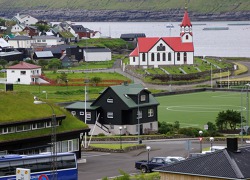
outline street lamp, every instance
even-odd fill
[[[119,127],[120,133],[120,149],[122,149],[122,140],[121,135],[122,127],[121,126]]]
[[[140,91],[138,94],[138,107],[137,111],[138,125],[138,130],[137,128],[138,132],[138,144],[141,144],[140,139],[140,112],[139,108],[140,102]]]
[[[52,111],[51,126],[52,127],[51,130],[51,143],[52,159],[51,167],[52,175],[52,180],[57,180],[57,154],[56,150],[57,152],[56,143],[56,117],[54,109],[51,104],[50,104],[46,102],[40,101],[35,95],[34,100],[34,104],[38,104],[36,105],[42,104],[46,104],[50,107]]]
[[[200,146],[200,153],[202,153],[202,137],[203,131],[200,130],[199,132],[200,138],[199,136]]]
[[[212,153],[212,149],[214,138],[212,137],[209,138],[211,145],[210,150]]]
[[[47,92],[45,91],[43,91],[41,92],[46,94],[46,100],[47,98]]]
[[[148,153],[148,164],[149,162],[149,153],[151,149],[151,147],[149,146],[147,146],[146,149]]]

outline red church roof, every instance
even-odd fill
[[[182,22],[180,26],[192,26],[191,22],[189,18],[187,10],[185,10],[184,16]]]
[[[146,37],[144,38],[138,38],[138,45],[130,54],[130,56],[138,56],[140,51],[140,53],[147,53],[158,41],[162,39],[168,46],[176,52],[192,52],[194,51],[194,47],[192,42],[188,43],[182,43],[182,41],[180,37],[165,37],[161,38],[157,37]]]
[[[32,64],[21,61],[20,63],[9,67],[6,69],[34,69],[41,68],[41,66],[39,66]]]

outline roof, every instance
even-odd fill
[[[127,34],[121,34],[120,38],[135,38],[142,37],[146,37],[145,33],[129,33]]]
[[[64,108],[68,109],[80,109],[81,110],[85,108],[85,102],[84,102],[78,101],[80,102],[76,102],[69,105]],[[86,109],[90,110],[94,110],[98,108],[100,107],[98,106],[91,106],[92,103],[88,102],[86,102]]]
[[[86,48],[85,47],[84,51],[89,52],[111,52],[111,50],[107,48],[94,48],[96,49],[88,48],[90,49]]]
[[[180,26],[192,26],[191,22],[189,18],[187,10],[185,10],[184,16],[182,22]]]
[[[35,52],[36,56],[39,57],[54,57],[51,51],[39,51]]]
[[[10,39],[8,40],[31,40],[31,37],[27,36],[16,36]]]
[[[128,84],[126,85],[121,85],[111,86],[105,89],[102,93],[106,93],[104,92],[108,90],[108,89],[112,89],[115,94],[129,107],[127,108],[137,108],[138,106],[138,105],[134,100],[129,97],[129,95],[137,95],[141,92],[143,91],[147,91],[149,94],[149,101],[148,103],[144,103],[140,104],[140,107],[154,105],[159,105],[158,101],[157,101],[151,93],[140,84]],[[102,96],[99,96],[96,101],[101,97]]]
[[[235,152],[230,151],[226,149],[220,150],[210,153],[192,158],[187,159],[176,163],[155,169],[155,171],[171,173],[194,175],[199,176],[214,177],[224,179],[250,179],[250,160],[249,162],[250,156],[250,147],[244,147],[240,149],[240,153],[239,151]]]
[[[6,69],[34,69],[41,68],[41,66],[39,66],[25,62],[21,61],[20,63],[9,67]]]
[[[157,37],[144,37],[146,38],[141,37],[139,38],[138,39],[138,43],[137,48],[136,48],[131,52],[130,56],[138,56],[138,53],[146,53],[152,49],[158,41],[162,40],[163,41],[171,48],[176,52],[192,52],[194,51],[194,47],[192,42],[187,42],[183,43],[181,39],[181,37],[161,37],[163,38]]]
[[[0,38],[0,47],[10,47],[10,44],[7,42],[2,38]]]
[[[85,32],[93,32],[93,30],[91,30],[82,26],[83,25],[71,25],[71,27],[76,33]]]
[[[40,39],[42,40],[43,39],[52,39],[61,40],[61,38],[53,36],[45,35],[43,36],[33,36],[34,40],[35,39],[41,40]]]

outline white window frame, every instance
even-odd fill
[[[80,114],[82,116],[84,116],[84,111],[80,111],[79,115]]]
[[[107,112],[107,118],[112,119],[113,117],[113,112]]]
[[[150,108],[149,110],[148,108],[148,117],[153,117],[154,115],[154,109]]]
[[[86,120],[91,120],[91,112],[86,112]]]
[[[137,112],[137,118],[138,120],[138,115],[141,120],[142,117],[142,110],[139,110],[139,115],[138,114],[138,109]]]
[[[47,121],[46,123],[46,127],[51,127],[52,122],[51,121]]]
[[[146,101],[146,95],[141,95],[140,98],[141,103],[142,102]]]
[[[108,98],[107,101],[107,103],[113,103],[113,98]]]

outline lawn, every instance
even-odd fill
[[[157,97],[157,99],[160,104],[158,107],[158,120],[161,122],[173,123],[176,121],[180,122],[181,127],[198,127],[203,128],[207,122],[214,122],[219,112],[228,110],[228,109],[236,111],[241,111],[241,104],[241,99],[243,99],[242,102],[243,107],[245,107],[245,99],[246,93],[241,94],[240,92],[215,92],[207,91],[205,92],[193,93],[178,95],[165,96]],[[245,117],[246,112],[242,111]]]

